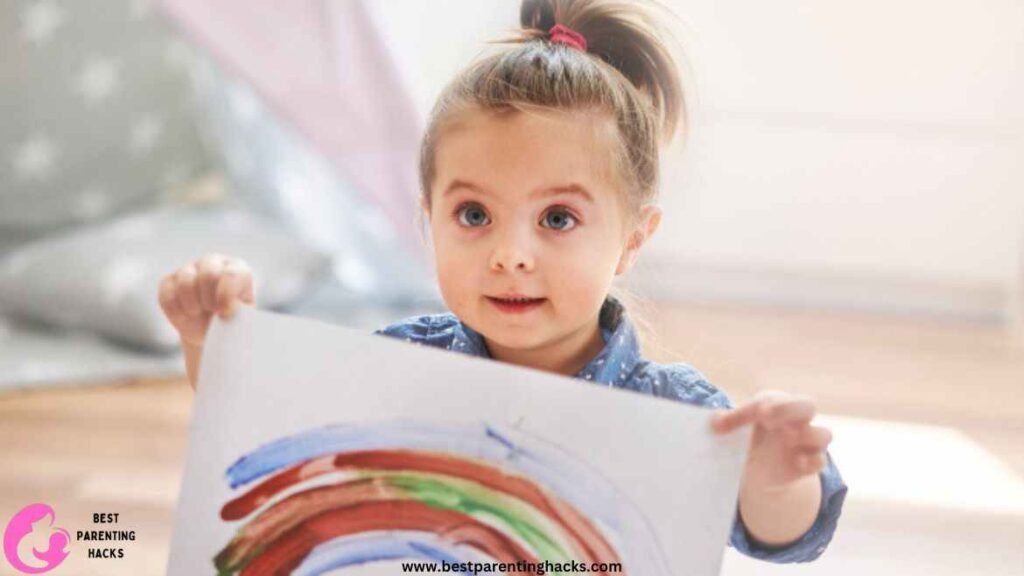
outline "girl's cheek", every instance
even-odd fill
[[[605,247],[608,242],[602,232],[589,229],[582,228],[557,236],[553,236],[545,243],[550,251],[564,254],[566,258],[570,258],[574,261],[591,261],[598,257],[605,251]]]

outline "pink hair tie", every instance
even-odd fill
[[[549,29],[549,41],[552,43],[562,43],[575,48],[583,52],[587,52],[587,44],[586,40],[582,35],[568,27],[561,24],[556,24]]]

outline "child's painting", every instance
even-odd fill
[[[711,411],[581,381],[309,321],[243,308],[232,320],[212,326],[201,365],[189,451],[168,572],[173,575],[324,574],[369,575],[413,573],[411,566],[433,563],[451,573],[566,574],[717,575],[733,518],[748,435],[713,436],[707,427]]]

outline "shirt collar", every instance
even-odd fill
[[[577,373],[575,377],[617,387],[625,385],[640,359],[639,343],[633,326],[622,304],[610,294],[604,302],[599,314],[599,326],[605,342],[605,347]],[[490,358],[483,336],[459,320],[455,328],[450,349],[459,352],[475,356]]]

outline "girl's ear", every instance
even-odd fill
[[[657,205],[648,205],[643,208],[636,228],[631,233],[624,248],[614,274],[619,275],[624,273],[632,267],[644,243],[654,234],[660,223],[662,211]]]
[[[422,240],[426,246],[430,244],[431,231],[430,212],[430,205],[428,200],[421,195],[419,202],[419,204],[422,211],[416,214],[416,221],[418,225],[421,240]]]

